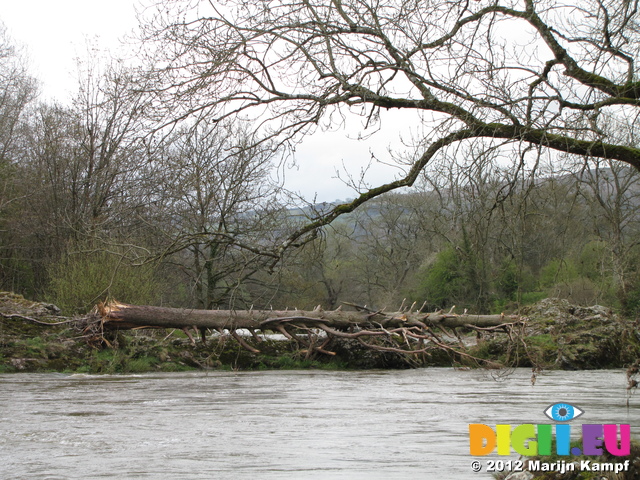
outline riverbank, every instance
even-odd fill
[[[0,373],[25,372],[130,373],[213,369],[230,370],[287,369],[352,369],[401,368],[439,366],[474,366],[472,362],[439,350],[417,356],[368,349],[354,339],[341,339],[330,346],[335,355],[309,355],[292,342],[276,336],[265,336],[258,340],[250,336],[244,339],[246,343],[258,349],[260,353],[251,353],[228,335],[211,336],[206,344],[192,342],[182,330],[149,329],[120,332],[105,332],[98,342],[87,337],[79,322],[60,318],[58,309],[52,305],[30,301],[12,293],[0,291]],[[452,343],[462,340],[471,356],[495,361],[510,367],[532,367],[548,369],[594,369],[627,367],[640,358],[640,342],[636,321],[620,318],[611,310],[601,306],[577,307],[563,300],[547,299],[519,311],[528,320],[516,337],[502,332],[486,332],[464,336],[460,339],[450,336]]]

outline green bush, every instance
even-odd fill
[[[521,305],[529,305],[534,304],[538,302],[543,299],[547,298],[547,292],[541,292],[538,291],[534,292],[526,292],[522,293],[521,298]]]
[[[426,299],[430,305],[434,305],[438,307],[443,308],[454,303],[462,287],[463,279],[461,278],[460,265],[460,260],[454,248],[448,248],[439,252],[435,261],[429,268],[421,283],[419,288],[421,296]]]
[[[520,278],[521,276],[515,261],[511,259],[506,259],[501,266],[497,274],[495,281],[495,287],[500,296],[501,299],[508,300],[516,300],[516,295],[520,287]]]
[[[587,243],[582,249],[580,253],[579,262],[577,267],[579,275],[598,283],[603,283],[610,280],[610,272],[606,265],[608,254],[606,242],[595,240]]]
[[[632,278],[632,279],[627,287],[627,291],[623,294],[620,294],[620,301],[623,313],[628,316],[636,318],[640,317],[640,279],[636,278]]]
[[[138,304],[148,304],[160,297],[162,286],[160,281],[156,277],[154,268],[150,266],[133,266],[124,257],[102,250],[92,250],[92,251],[68,254],[50,268],[49,273],[50,281],[48,298],[68,314],[86,313],[98,302],[106,298],[111,297],[123,302]]]
[[[553,259],[542,268],[540,272],[540,277],[539,277],[541,286],[548,288],[561,283],[566,283],[576,279],[579,276],[578,271],[574,263],[568,259]]]
[[[580,277],[570,281],[556,284],[553,288],[549,290],[549,296],[568,300],[572,304],[587,306],[602,303],[603,293],[600,287],[588,278]],[[611,304],[611,302],[606,303]]]

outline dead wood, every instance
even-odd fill
[[[7,319],[16,320],[22,320],[32,322],[41,325],[49,326],[53,326],[67,324],[77,322],[77,319],[67,319],[63,321],[51,322],[41,321],[25,315],[15,314],[7,314],[0,312],[0,316]],[[56,319],[65,318],[67,317],[61,317],[57,316]]]
[[[525,320],[518,316],[455,314],[452,310],[447,313],[442,312],[426,313],[418,311],[405,311],[395,312],[373,311],[364,307],[357,307],[350,311],[340,309],[328,311],[317,308],[311,311],[289,310],[206,310],[130,305],[113,301],[96,307],[101,319],[101,326],[106,329],[161,328],[187,329],[194,328],[203,333],[208,329],[229,333],[242,347],[254,353],[260,353],[259,349],[251,346],[237,330],[248,331],[255,338],[260,333],[277,332],[297,343],[307,358],[316,353],[335,355],[330,346],[334,339],[353,339],[370,349],[416,356],[436,349],[444,351],[455,357],[473,361],[480,365],[495,367],[495,363],[474,357],[465,351],[466,347],[457,334],[458,329],[472,329],[510,332],[513,326],[520,324]],[[436,328],[446,333],[446,329],[453,330],[458,338],[450,342],[435,333]]]
[[[323,325],[342,330],[348,330],[355,327],[381,329],[397,327],[418,327],[422,329],[440,326],[450,328],[473,326],[482,328],[501,326],[508,323],[516,323],[522,320],[520,316],[490,315],[478,315],[447,313],[398,312],[392,313],[360,311],[346,311],[339,309],[330,311],[318,310],[309,311],[293,310],[213,310],[183,309],[164,307],[130,305],[116,302],[99,305],[98,309],[103,319],[105,327],[123,329],[141,327],[182,328],[194,327],[201,328],[235,330],[239,329],[256,330],[277,330],[277,326],[288,325],[318,328]]]

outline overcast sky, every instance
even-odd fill
[[[55,98],[62,101],[67,100],[75,88],[75,58],[86,57],[87,41],[96,42],[103,48],[117,49],[119,44],[118,40],[132,30],[137,25],[133,0],[111,0],[107,1],[89,0],[0,0],[0,18],[7,28],[10,35],[16,42],[25,46],[32,74],[40,80],[43,96],[48,99]]]
[[[40,80],[43,100],[56,99],[66,104],[76,88],[76,58],[87,58],[87,41],[116,53],[120,46],[119,40],[131,32],[137,26],[136,7],[141,8],[138,0],[0,0],[0,18],[7,28],[11,37],[26,48],[31,73]],[[307,200],[329,201],[354,197],[355,193],[334,176],[335,169],[348,164],[351,175],[358,177],[371,158],[370,146],[373,145],[376,156],[385,158],[387,144],[396,142],[403,122],[396,118],[385,123],[393,127],[375,135],[372,142],[345,141],[343,131],[308,139],[297,150],[298,168],[285,170],[288,188],[302,193]],[[397,171],[391,168],[379,166],[368,171],[367,179],[375,184],[389,181]]]

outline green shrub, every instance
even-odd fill
[[[123,370],[127,373],[142,373],[152,371],[159,361],[156,357],[150,356],[141,356],[141,357],[128,360],[124,366]]]
[[[521,305],[529,305],[534,304],[538,302],[543,299],[547,298],[547,292],[535,291],[537,292],[526,292],[522,293],[521,298]]]
[[[542,268],[540,272],[540,283],[542,287],[550,288],[557,284],[569,282],[577,278],[579,274],[575,265],[571,260],[563,259],[553,259]]]
[[[589,242],[583,247],[581,251],[577,268],[580,276],[585,277],[595,282],[602,283],[610,279],[610,271],[606,266],[608,254],[607,245],[604,241],[595,240]]]
[[[499,293],[501,298],[505,300],[516,300],[516,295],[521,286],[521,275],[515,261],[508,259],[504,261],[499,270],[495,282],[495,288]]]
[[[640,317],[640,280],[634,277],[627,287],[627,291],[623,294],[619,294],[623,313],[628,316],[637,318]]]
[[[580,277],[573,280],[555,285],[549,292],[549,296],[565,299],[574,304],[587,306],[602,303],[603,293],[600,287],[588,278]]]
[[[421,297],[427,299],[429,304],[443,308],[454,303],[462,287],[462,280],[460,270],[460,259],[453,248],[448,248],[438,253],[436,260],[429,268],[419,287]]]
[[[69,253],[49,269],[50,278],[49,293],[48,298],[65,312],[69,314],[88,312],[98,302],[108,297],[112,297],[124,302],[136,304],[148,304],[161,295],[161,282],[155,277],[155,268],[148,266],[133,266],[124,257],[102,250],[93,250],[87,252]]]

